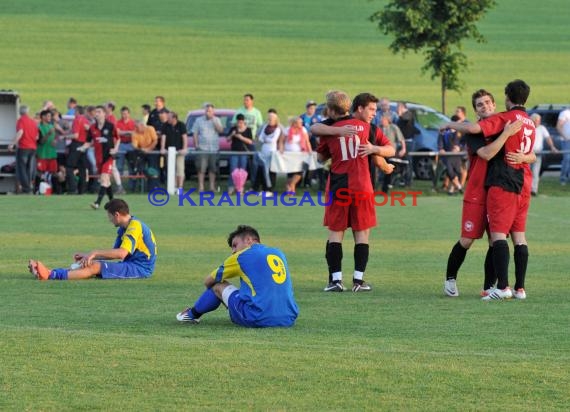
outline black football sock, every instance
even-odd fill
[[[326,259],[328,264],[330,273],[341,272],[342,260],[343,257],[342,244],[337,242],[329,242],[328,246]]]
[[[527,245],[516,245],[514,253],[515,273],[515,290],[517,289],[524,288],[527,267],[529,254]]]
[[[355,244],[354,248],[354,252],[355,272],[359,272],[364,273],[366,268],[369,256],[369,244]],[[362,284],[363,281],[362,278],[358,279],[356,277],[352,279],[356,283]]]
[[[493,242],[493,263],[497,277],[497,289],[505,289],[508,285],[508,269],[510,256],[509,255],[509,248],[508,244],[506,240],[500,240]]]
[[[100,204],[105,194],[106,190],[107,189],[101,186],[98,193],[97,200],[95,202],[96,204]]]
[[[332,281],[332,273],[330,265],[328,265],[328,260],[329,246],[329,242],[327,239],[325,250],[325,258],[327,259],[328,273],[328,282],[331,283]]]
[[[448,259],[446,277],[447,280],[453,279],[457,279],[457,274],[461,266],[464,261],[467,251],[458,241],[453,247]]]
[[[113,191],[111,186],[110,186],[106,188],[106,192],[109,199],[110,200],[114,199],[113,198]]]
[[[485,290],[492,288],[494,286],[497,279],[496,276],[493,263],[493,247],[489,246],[487,251],[485,260],[484,265],[485,276],[483,288]]]

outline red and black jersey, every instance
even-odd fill
[[[87,136],[87,142],[92,143],[95,153],[96,162],[98,165],[102,164],[111,158],[110,150],[114,147],[116,140],[118,139],[115,127],[112,123],[105,121],[102,128],[99,128],[97,123],[92,124],[89,129]]]
[[[354,125],[357,129],[357,134],[346,136],[335,136],[322,138],[316,151],[326,157],[330,157],[332,161],[329,179],[329,189],[332,193],[336,193],[339,189],[347,188],[354,192],[362,192],[371,193],[373,190],[370,174],[369,162],[367,156],[362,157],[358,153],[360,145],[368,143],[370,138],[370,124],[350,117],[346,117],[333,121],[326,121],[322,123],[335,126]],[[381,131],[377,128],[375,144],[382,145],[390,144],[389,140],[385,137]]]
[[[488,163],[488,169],[486,181],[486,187],[495,186],[500,187],[506,191],[519,193],[531,185],[525,184],[525,175],[530,176],[529,172],[524,170],[529,169],[529,164],[510,164],[506,157],[506,153],[521,151],[525,154],[530,153],[533,148],[535,137],[535,126],[523,107],[515,107],[508,111],[500,113],[479,121],[484,136],[487,137],[500,134],[503,130],[507,122],[523,121],[523,126],[520,131],[508,138],[505,144],[499,153],[492,159]]]
[[[484,204],[486,203],[487,190],[485,184],[488,167],[487,161],[477,155],[477,150],[483,147],[494,139],[487,139],[481,134],[467,134],[465,138],[469,159],[468,180],[465,189],[464,200],[471,203]]]

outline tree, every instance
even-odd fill
[[[377,22],[379,28],[385,35],[392,34],[395,38],[388,48],[395,54],[400,52],[404,55],[410,51],[417,53],[422,49],[425,57],[425,63],[421,69],[423,74],[430,70],[432,80],[438,77],[441,79],[441,91],[442,113],[446,111],[446,91],[451,90],[459,92],[465,86],[459,78],[459,73],[469,65],[466,55],[461,52],[463,39],[474,38],[479,44],[486,41],[478,30],[475,24],[488,10],[496,4],[496,0],[392,0],[380,11],[375,12],[369,19],[373,22]]]

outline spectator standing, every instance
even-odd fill
[[[70,97],[67,103],[67,109],[66,115],[71,116],[75,116],[76,112],[77,101],[74,97]]]
[[[276,173],[270,171],[271,158],[277,150],[278,143],[284,134],[284,132],[279,122],[279,117],[275,111],[270,111],[267,116],[267,122],[261,127],[259,135],[259,141],[261,145],[258,155],[262,169],[261,173],[258,172],[255,188],[261,187],[266,193],[266,196],[270,197],[274,194],[270,190],[276,190]]]
[[[570,109],[568,108],[560,112],[557,122],[556,128],[560,135],[561,139],[561,148],[563,152],[564,150],[562,161],[560,176],[560,184],[565,186],[570,178]]]
[[[83,147],[87,139],[87,133],[91,124],[86,116],[84,116],[84,110],[82,106],[76,106],[76,114],[72,126],[71,140],[67,148],[66,169],[66,181],[67,191],[70,195],[76,193],[83,194],[86,189],[88,161],[86,153]],[[78,169],[78,180],[76,180],[74,171]]]
[[[306,109],[305,113],[301,114],[300,117],[302,119],[303,125],[309,134],[310,145],[312,150],[316,150],[319,142],[317,137],[310,133],[310,128],[313,124],[317,123],[321,120],[320,116],[316,114],[316,107],[317,103],[313,100],[309,100],[306,104]],[[322,172],[320,168],[316,171],[312,171],[306,170],[304,176],[303,187],[310,187],[312,179],[316,172]]]
[[[146,124],[148,123],[149,115],[151,111],[151,108],[149,104],[143,104],[142,106],[141,104],[142,120],[143,121],[145,125]]]
[[[461,159],[457,156],[450,155],[452,156],[443,156],[442,161],[446,168],[446,172],[449,179],[450,185],[448,189],[448,194],[451,195],[455,193],[454,188],[459,192],[463,192],[463,187],[460,182],[461,168]],[[459,133],[453,129],[445,129],[438,134],[438,149],[440,153],[444,154],[447,152],[458,152],[461,150],[459,144]],[[450,120],[457,123],[458,118],[455,114]]]
[[[39,126],[39,138],[37,150],[37,170],[42,173],[42,179],[51,185],[52,175],[58,171],[57,157],[57,152],[56,148],[57,144],[56,132],[54,127],[51,123],[51,111],[45,110],[40,113],[41,120]]]
[[[552,152],[558,152],[558,150],[553,143],[552,139],[547,129],[541,123],[541,116],[537,113],[533,113],[530,117],[536,126],[535,131],[535,142],[533,148],[533,150],[536,155],[536,162],[531,165],[532,175],[531,196],[537,196],[540,177],[540,173],[542,162],[542,154],[538,153],[544,150],[544,142],[546,141],[549,147]]]
[[[219,118],[215,116],[214,105],[209,102],[203,105],[205,111],[204,116],[199,117],[194,124],[192,130],[194,142],[194,146],[198,152],[195,156],[195,166],[198,174],[199,192],[204,191],[204,183],[206,170],[208,170],[209,182],[210,191],[214,192],[216,189],[216,179],[219,145],[219,134],[224,132],[223,127]]]
[[[116,125],[117,120],[114,114],[115,107],[116,107],[114,102],[110,101],[105,104],[105,118],[106,120],[114,125]]]
[[[153,127],[156,131],[160,130],[160,124],[159,113],[164,109],[168,110],[165,105],[165,100],[163,96],[156,96],[154,102],[156,107],[149,113],[148,118],[146,124]]]
[[[236,114],[236,125],[230,129],[227,139],[231,144],[231,151],[238,152],[251,152],[255,151],[252,132],[245,122],[245,116],[242,114]],[[237,188],[239,190],[243,190],[243,188],[236,184],[233,177],[236,170],[240,169],[247,174],[248,155],[236,155],[234,154],[230,156],[230,175],[228,179],[228,190],[229,194],[233,194]]]
[[[460,175],[459,180],[462,187],[464,187],[467,179],[467,162],[468,158],[466,154],[466,156],[461,157]],[[455,112],[455,116],[457,116],[458,122],[469,122],[467,119],[466,107],[462,106],[457,106]],[[461,150],[465,150],[465,138],[460,132],[458,135],[460,144],[459,146]]]
[[[254,107],[254,96],[250,93],[246,93],[243,98],[243,106],[238,109],[232,120],[232,124],[235,125],[237,120],[237,115],[241,113],[244,117],[246,126],[250,128],[254,142],[257,137],[259,129],[263,123],[263,119],[260,111]],[[249,176],[253,185],[256,179],[258,164],[256,156],[253,156],[250,163]]]
[[[161,154],[166,155],[168,147],[175,147],[176,151],[176,186],[179,190],[183,188],[185,177],[185,157],[187,153],[188,143],[188,139],[186,127],[183,122],[179,121],[177,113],[173,112],[169,112],[169,121],[163,127],[161,139]]]
[[[381,126],[383,117],[388,117],[390,120],[390,124],[397,125],[399,118],[396,112],[391,110],[390,104],[390,100],[386,97],[382,97],[379,101],[378,106],[378,110],[372,123],[373,124],[379,127]]]
[[[282,154],[284,151],[291,152],[301,152],[312,153],[308,132],[303,125],[302,117],[299,117],[292,119],[291,124],[285,137],[280,140],[279,146],[279,150]],[[296,172],[288,173],[287,176],[286,192],[295,193],[297,184],[301,181],[303,172],[302,170]]]
[[[127,163],[128,171],[130,175],[136,174],[130,162],[125,162],[129,153],[133,150],[132,141],[132,134],[135,129],[135,123],[130,114],[130,109],[126,106],[121,107],[121,117],[116,124],[117,134],[120,141],[119,150],[115,158],[115,165],[120,175],[123,174],[125,163]],[[136,181],[133,179],[129,179],[129,190],[133,191],[135,187]],[[117,194],[119,194],[119,190],[117,190]]]
[[[36,163],[36,156],[37,142],[39,133],[38,126],[34,120],[29,117],[29,107],[25,105],[21,105],[19,111],[20,116],[16,123],[16,134],[12,144],[8,147],[11,151],[16,149],[16,177],[23,193],[28,194],[32,194],[32,183],[35,179]]]
[[[406,155],[406,143],[402,133],[398,126],[392,122],[393,116],[390,114],[385,112],[380,119],[380,128],[384,134],[396,149],[396,156],[401,159]],[[383,178],[382,189],[383,193],[388,193],[392,179],[392,174],[384,174]]]

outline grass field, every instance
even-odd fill
[[[172,202],[161,208],[150,206],[145,195],[126,196],[135,214],[151,225],[159,243],[159,257],[154,277],[141,281],[37,282],[26,271],[26,260],[33,256],[52,266],[70,264],[72,252],[110,245],[115,232],[102,211],[90,211],[86,196],[40,197],[7,196],[2,198],[2,263],[0,270],[0,410],[429,410],[567,410],[570,360],[569,319],[568,241],[570,197],[543,195],[533,199],[528,225],[530,252],[526,301],[484,303],[479,300],[485,244],[477,242],[465,261],[459,278],[460,298],[444,298],[441,287],[448,253],[457,237],[461,203],[460,197],[423,196],[416,207],[379,207],[381,226],[373,232],[367,278],[376,288],[369,294],[327,294],[321,291],[327,278],[323,252],[326,231],[321,227],[321,207],[178,207]],[[203,277],[229,253],[225,236],[238,222],[258,226],[264,243],[280,247],[288,256],[301,316],[293,329],[247,330],[231,325],[224,309],[205,316],[200,326],[178,325],[173,315],[200,295]],[[345,273],[352,269],[352,241],[345,241]]]
[[[322,100],[327,89],[340,88],[352,94],[365,91],[440,107],[439,82],[420,74],[422,55],[394,56],[388,50],[389,38],[382,35],[367,18],[387,1],[345,0],[286,0],[247,1],[216,0],[114,1],[82,2],[23,0],[3,3],[0,12],[2,31],[0,74],[0,88],[18,89],[23,100],[37,110],[44,100],[51,99],[62,109],[71,94],[85,104],[99,103],[112,99],[119,105],[130,105],[137,114],[141,103],[150,102],[157,93],[166,96],[168,106],[183,114],[209,100],[221,107],[239,107],[244,92],[254,93],[257,107],[264,112],[270,107],[276,107],[283,117],[301,113],[308,98]],[[531,0],[500,0],[479,25],[489,43],[466,42],[464,48],[472,64],[469,71],[462,76],[466,85],[464,94],[449,93],[448,112],[459,104],[469,107],[472,90],[484,87],[495,93],[502,105],[502,91],[507,82],[520,76],[533,87],[528,106],[539,103],[566,102],[570,99],[570,74],[567,69],[570,41],[566,0],[552,0],[542,6]]]
[[[178,207],[172,202],[163,208],[151,207],[145,195],[126,196],[135,214],[150,224],[158,239],[159,257],[154,277],[143,281],[37,282],[26,271],[27,258],[35,257],[50,265],[69,265],[73,252],[111,245],[115,233],[102,211],[90,211],[88,196],[1,196],[0,277],[0,411],[9,410],[347,410],[567,410],[570,403],[569,278],[568,240],[570,199],[567,187],[561,188],[554,177],[541,181],[541,196],[533,198],[528,225],[530,255],[526,301],[482,303],[479,298],[485,243],[476,243],[465,262],[459,277],[460,298],[444,298],[441,287],[448,254],[458,236],[461,198],[429,193],[430,182],[416,182],[424,192],[417,207],[379,207],[380,227],[373,232],[367,278],[376,288],[371,294],[325,294],[324,231],[320,207]],[[266,1],[194,0],[69,2],[61,0],[24,0],[1,3],[0,89],[16,89],[35,112],[47,98],[63,108],[69,95],[84,103],[99,103],[110,100],[131,106],[138,118],[138,107],[158,94],[166,96],[169,107],[183,114],[209,100],[225,108],[241,106],[243,92],[254,93],[258,109],[277,108],[283,117],[300,113],[307,99],[322,100],[327,89],[340,88],[352,94],[367,91],[439,107],[439,83],[420,75],[421,56],[392,56],[386,47],[390,42],[366,18],[387,2],[366,0]],[[505,83],[520,76],[533,87],[529,104],[570,101],[569,42],[567,1],[500,0],[479,26],[488,44],[464,43],[472,68],[461,77],[467,82],[464,94],[449,93],[448,111],[458,104],[468,106],[471,91],[482,86],[494,92],[500,102]],[[281,248],[287,254],[301,312],[294,329],[246,330],[232,325],[223,309],[206,316],[199,326],[178,325],[173,315],[200,296],[203,279],[229,252],[224,240],[238,222],[257,226],[265,243]],[[345,274],[352,268],[352,240],[347,239],[344,250]]]

